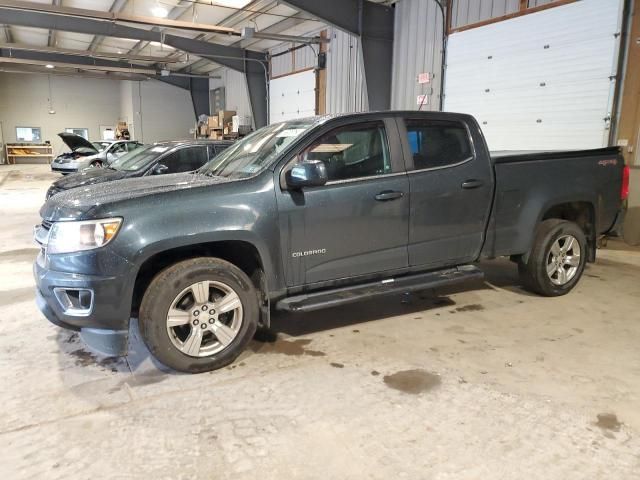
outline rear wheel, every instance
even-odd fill
[[[583,272],[587,260],[586,241],[584,233],[577,224],[567,221],[555,219],[551,219],[542,222],[539,226],[535,236],[533,248],[526,263],[520,261],[519,266],[520,276],[526,288],[536,293],[546,296],[561,296],[572,290],[579,280]]]
[[[154,278],[145,293],[140,308],[140,330],[145,343],[154,356],[164,364],[178,371],[194,373],[218,369],[231,363],[244,349],[255,333],[259,317],[258,296],[250,280],[243,271],[232,264],[221,259],[204,257],[180,262],[164,270]]]

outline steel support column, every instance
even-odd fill
[[[389,109],[391,104],[391,92],[394,28],[394,8],[377,4],[363,0],[324,0],[320,3],[316,0],[283,0],[285,4],[314,16],[342,30],[359,36],[361,40],[369,104],[370,110],[382,110]]]

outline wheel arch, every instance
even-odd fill
[[[596,209],[593,201],[581,199],[579,200],[571,200],[553,203],[546,205],[541,211],[533,232],[531,237],[533,242],[537,228],[544,220],[554,219],[570,221],[576,223],[583,231],[587,240],[587,260],[594,263],[596,255]],[[527,262],[533,246],[532,244],[527,252],[521,256],[521,261]]]
[[[595,205],[590,201],[580,200],[582,201],[573,201],[555,204],[546,209],[539,221],[543,221],[552,218],[569,221],[577,224],[583,231],[587,240],[588,252],[587,260],[591,262],[595,261],[596,251],[596,234],[597,230],[596,223],[596,212]]]
[[[264,259],[257,246],[247,240],[217,240],[173,247],[160,250],[146,257],[141,263],[137,272],[133,287],[131,306],[132,315],[136,315],[145,292],[153,278],[163,270],[178,262],[198,257],[215,257],[228,261],[242,270],[252,281],[260,297],[259,301],[261,313],[260,323],[268,327],[270,322],[269,315],[269,300]]]

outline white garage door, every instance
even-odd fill
[[[301,72],[276,78],[271,80],[269,86],[269,95],[270,103],[269,107],[270,117],[270,123],[274,123],[291,119],[307,117],[315,115],[316,98],[315,93],[316,79],[314,69]]]
[[[478,28],[452,34],[448,43],[445,100],[445,110],[473,114],[480,122],[491,150],[534,150],[596,148],[607,145],[610,112],[615,80],[611,78],[616,73],[621,0],[584,0]]]

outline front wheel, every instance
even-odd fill
[[[582,229],[575,223],[556,219],[550,219],[542,222],[537,229],[532,250],[526,263],[519,262],[519,272],[525,287],[534,292],[546,296],[561,296],[572,290],[579,280],[584,270],[587,257],[587,248],[585,235]]]
[[[244,272],[231,263],[215,258],[203,257],[180,262],[163,271],[154,278],[145,293],[140,308],[140,330],[145,343],[153,355],[162,363],[178,371],[195,373],[218,369],[234,361],[253,337],[257,327],[259,315],[258,296],[250,280]]]
[[[94,161],[90,163],[90,167],[93,168],[102,168],[103,166],[102,162],[100,161]]]

